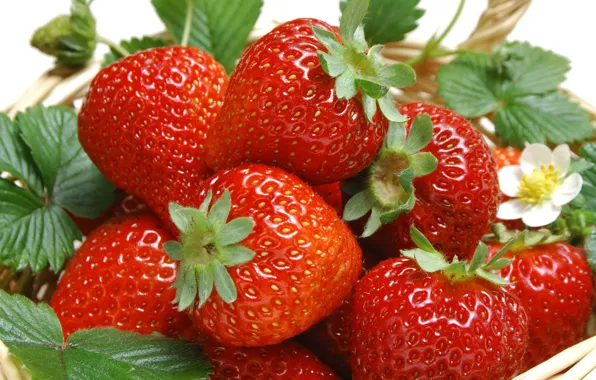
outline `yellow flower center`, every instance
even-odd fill
[[[535,205],[551,198],[552,193],[560,181],[560,174],[553,164],[547,165],[549,166],[543,165],[539,168],[534,169],[532,173],[524,175],[521,180],[517,196],[524,203]]]

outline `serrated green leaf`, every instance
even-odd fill
[[[418,26],[417,21],[424,13],[423,9],[417,8],[419,0],[371,0],[369,8],[364,20],[365,32],[369,45],[380,44],[396,41],[400,41],[405,38],[405,34],[413,30]],[[344,10],[348,0],[342,0],[340,4],[341,9]]]
[[[347,66],[342,59],[336,56],[320,51],[317,52],[320,63],[323,69],[329,76],[333,77],[337,77],[347,70]]]
[[[413,169],[413,173],[415,177],[427,175],[435,171],[438,165],[438,160],[432,153],[428,152],[421,152],[415,154],[411,156],[411,166]]]
[[[377,111],[377,104],[376,100],[369,96],[363,93],[362,98],[362,103],[365,114],[366,117],[369,122],[373,122],[373,119]]]
[[[231,266],[243,264],[248,262],[252,260],[255,256],[255,252],[248,248],[242,245],[238,244],[234,244],[221,248],[221,262],[227,266]]]
[[[237,298],[237,291],[235,285],[228,272],[225,266],[221,262],[217,261],[212,262],[215,287],[219,295],[225,303],[230,303],[234,302]]]
[[[249,217],[241,217],[232,220],[224,225],[216,234],[215,238],[216,244],[221,246],[225,246],[241,242],[251,233],[254,227],[255,223],[253,219]]]
[[[475,54],[467,53],[459,56],[452,62],[440,68],[438,73],[437,80],[439,86],[438,93],[445,101],[448,107],[464,117],[479,117],[497,109],[498,105],[498,100],[495,94],[496,90],[500,82],[499,76],[496,71],[490,69],[491,65],[491,60],[489,55],[480,53]]]
[[[263,2],[259,0],[229,0],[225,1],[217,0],[151,0],[157,13],[176,42],[181,43],[183,36],[189,7],[191,11],[191,27],[187,45],[198,48],[213,55],[215,59],[223,65],[229,74],[233,69],[236,61],[242,52],[249,34],[253,28],[260,13]],[[192,1],[190,8],[188,1]]]
[[[217,233],[226,223],[228,218],[231,207],[231,198],[229,190],[225,189],[221,197],[216,200],[210,210],[208,216],[208,221],[211,226],[212,230]]]
[[[120,46],[129,53],[132,54],[141,51],[151,49],[151,48],[167,46],[167,44],[164,40],[157,38],[146,36],[139,38],[134,37],[129,40],[124,40],[120,41]],[[109,52],[104,55],[104,59],[102,63],[102,67],[105,67],[115,62],[124,56],[119,52],[112,48],[111,48]]]
[[[340,44],[335,34],[329,31],[313,26],[312,27],[313,33],[317,38],[327,49],[330,54],[337,56],[343,55],[344,49],[343,45]]]
[[[596,143],[588,143],[583,145],[580,152],[581,157],[592,163],[596,165]],[[594,167],[581,173],[584,180],[584,186],[587,181],[590,185],[596,186],[596,167]]]
[[[568,174],[577,173],[583,173],[591,169],[592,169],[596,168],[596,163],[587,160],[582,158],[578,158],[580,159],[575,159],[571,161],[570,166],[568,173]]]
[[[72,109],[56,106],[46,108],[41,105],[37,105],[17,115],[15,122],[25,142],[32,151],[32,155],[43,179],[51,203],[61,206],[77,216],[91,218],[99,216],[102,212],[115,201],[114,188],[96,168],[83,150],[78,140],[76,115]]]
[[[0,113],[0,172],[4,171],[21,180],[25,183],[30,190],[38,196],[43,196],[44,191],[41,177],[35,165],[29,149],[19,135],[17,128],[6,115]]]
[[[403,256],[408,257],[416,261],[421,268],[428,273],[432,273],[447,268],[449,264],[442,255],[435,252],[432,252],[421,249],[413,249],[411,250],[407,250],[401,251]]]
[[[371,214],[368,219],[365,225],[364,230],[361,236],[364,238],[369,237],[377,231],[381,227],[382,223],[380,217],[380,211],[376,207],[372,207]]]
[[[433,134],[433,125],[428,113],[415,117],[405,143],[404,150],[406,154],[412,154],[417,152],[426,146],[431,141]]]
[[[378,104],[383,114],[389,121],[401,123],[402,122],[406,122],[407,118],[400,114],[395,105],[393,98],[389,92],[382,98],[378,99]]]
[[[542,94],[547,92],[556,91],[558,86],[565,80],[565,75],[570,69],[570,63],[568,59],[564,57],[543,49],[539,47],[533,46],[525,42],[511,42],[504,45],[503,50],[510,58],[504,62],[505,71],[510,83],[507,87],[506,96],[513,97]]]
[[[588,114],[577,104],[570,102],[567,95],[555,93],[542,96],[530,96],[513,99],[505,108],[498,110],[495,119],[496,132],[504,141],[522,149],[525,143],[544,143],[548,141],[556,144],[560,144],[588,139],[594,135],[594,128]]]
[[[183,259],[183,248],[182,244],[176,241],[168,241],[163,243],[163,248],[169,257],[173,260],[179,261]]]
[[[342,13],[340,20],[340,35],[344,43],[350,45],[354,46],[354,38],[357,28],[363,21],[369,6],[369,0],[350,0],[347,4]]]
[[[20,271],[29,265],[36,274],[49,263],[54,271],[59,271],[62,267],[66,257],[72,256],[74,249],[74,241],[82,239],[81,233],[72,220],[62,209],[55,205],[44,205],[39,199],[23,189],[8,181],[0,179],[0,261]]]
[[[15,357],[31,374],[34,379],[53,379],[92,380],[111,379],[138,380],[161,379],[165,380],[182,379],[206,379],[210,371],[205,357],[201,355],[199,346],[184,341],[119,331],[115,329],[98,329],[84,330],[73,333],[65,344],[59,321],[52,309],[47,304],[41,303],[36,305],[30,300],[20,295],[9,296],[6,292],[0,291],[0,340],[9,348],[9,354]]]
[[[351,70],[345,70],[342,74],[337,77],[335,85],[336,94],[339,99],[350,99],[356,95],[358,91],[355,78]]]
[[[213,269],[211,265],[209,265],[198,272],[197,276],[198,278],[198,287],[199,305],[199,309],[206,303],[213,291],[214,279]]]
[[[410,235],[412,240],[416,247],[417,247],[424,251],[434,253],[438,253],[427,238],[412,224],[410,227]]]
[[[416,75],[412,67],[406,64],[402,63],[397,63],[384,67],[379,73],[381,82],[390,87],[403,88],[408,87],[415,83],[416,79]]]
[[[346,221],[351,221],[356,220],[362,217],[368,213],[372,208],[374,202],[369,190],[366,190],[359,192],[350,198],[346,204],[343,214],[343,219]]]

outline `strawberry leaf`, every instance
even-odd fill
[[[593,228],[592,232],[589,236],[585,244],[584,243],[584,248],[587,260],[595,276],[596,274],[596,228]]]
[[[91,162],[79,143],[77,132],[77,117],[73,110],[63,107],[45,107],[38,105],[22,113],[18,114],[15,122],[23,139],[31,150],[33,158],[39,169],[46,189],[46,197],[49,202],[60,206],[80,217],[92,218],[99,216],[101,212],[114,202],[114,188]]]
[[[13,356],[29,371],[33,378],[54,379],[101,379],[105,378],[139,380],[158,379],[162,380],[179,379],[206,379],[211,371],[200,351],[200,347],[187,342],[156,336],[145,336],[129,332],[123,332],[113,329],[93,329],[74,332],[65,343],[60,324],[53,310],[46,304],[35,305],[31,300],[19,295],[11,296],[4,292],[0,292],[0,340],[9,348],[9,353]]]
[[[569,61],[563,57],[525,43],[514,42],[504,44],[491,53],[466,53],[440,69],[437,78],[439,85],[438,93],[443,97],[449,108],[466,117],[478,117],[495,111],[495,130],[504,145],[510,144],[521,148],[527,143],[549,143],[559,144],[584,140],[594,135],[594,130],[589,115],[577,104],[570,101],[568,96],[558,92],[558,85],[565,79],[565,75],[569,68]]]
[[[425,12],[417,6],[420,0],[370,0],[370,6],[364,20],[364,31],[369,45],[378,44],[382,44],[395,41],[400,41],[404,39],[406,34],[414,29],[418,26],[417,21]],[[342,0],[340,3],[340,9],[344,12],[349,0]]]
[[[56,272],[62,268],[66,257],[70,257],[74,252],[74,241],[82,239],[81,233],[68,215],[59,207],[55,205],[46,205],[36,196],[8,181],[0,178],[0,261],[20,271],[29,265],[35,273],[40,271],[49,263],[52,269]]]
[[[184,42],[186,32],[188,45],[198,48],[213,55],[215,59],[221,63],[229,73],[233,70],[236,61],[243,51],[248,35],[253,28],[259,15],[263,4],[262,0],[230,0],[226,1],[216,0],[151,0],[157,13],[176,42],[180,44]]]
[[[39,173],[30,152],[28,148],[20,136],[16,127],[6,115],[0,113],[0,172],[4,171],[10,173],[13,177],[23,181],[26,186],[34,193],[39,196],[43,196],[43,184]]]
[[[167,46],[167,44],[164,40],[147,36],[143,36],[145,37],[139,38],[134,37],[130,40],[122,40],[119,45],[127,52],[131,54],[140,51],[146,50],[151,48]],[[113,48],[110,48],[110,51],[104,55],[104,59],[102,63],[102,67],[105,67],[115,62],[123,57],[122,53],[118,51]]]

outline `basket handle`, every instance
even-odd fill
[[[475,28],[466,41],[459,45],[460,48],[483,51],[488,51],[504,41],[530,6],[532,0],[489,0],[487,8],[481,16]]]

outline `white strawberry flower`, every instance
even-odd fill
[[[520,165],[506,166],[499,170],[498,175],[501,192],[513,199],[503,202],[500,206],[496,217],[503,220],[522,219],[523,223],[530,227],[538,227],[547,225],[555,221],[561,212],[562,206],[572,201],[580,192],[583,182],[581,175],[577,173],[568,175],[571,159],[571,152],[568,145],[559,145],[552,151],[546,146],[542,144],[530,144],[525,147],[520,158]]]

